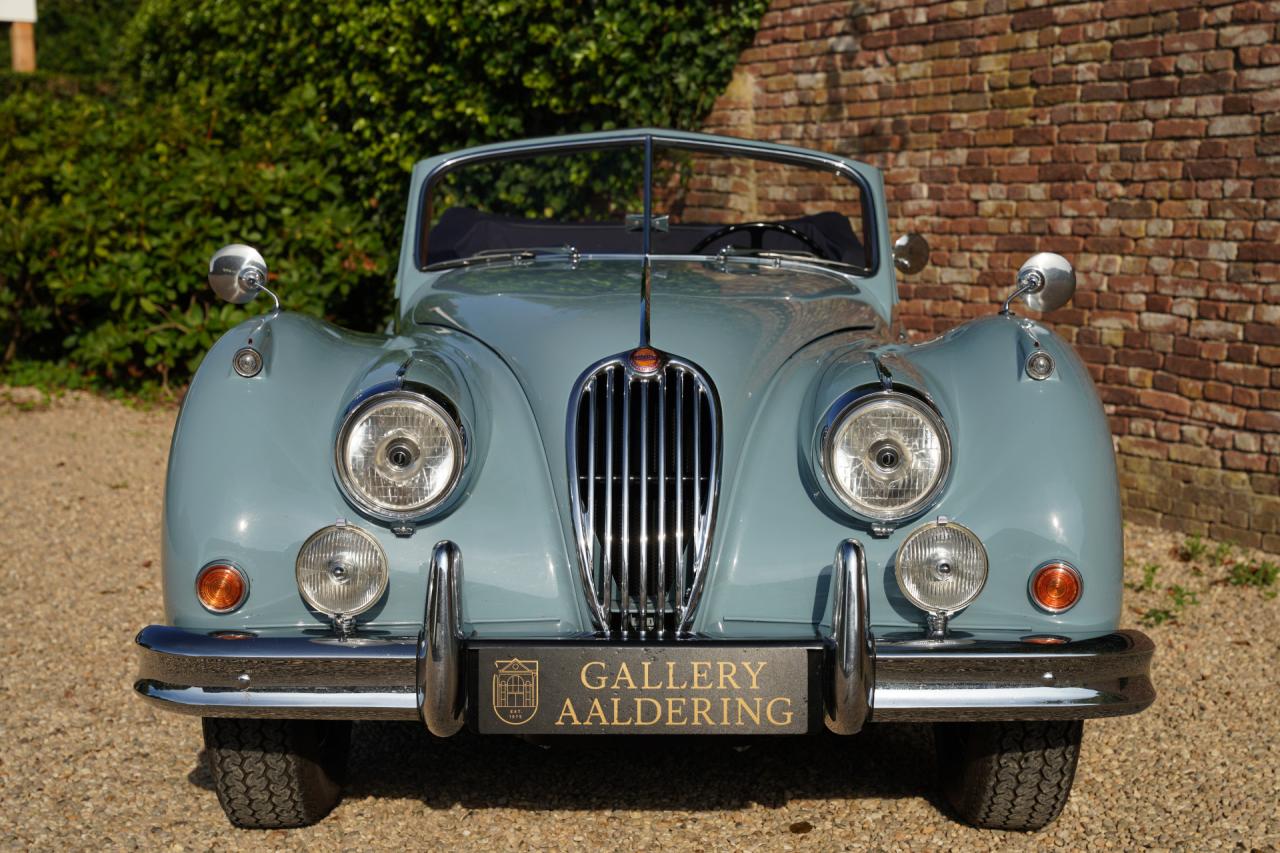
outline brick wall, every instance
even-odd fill
[[[1026,256],[1038,250],[1058,251],[1076,264],[1079,286],[1071,305],[1047,317],[1087,360],[1113,423],[1128,519],[1280,551],[1280,32],[1280,3],[1111,0],[1046,6],[1011,0],[964,0],[932,3],[776,0],[707,123],[707,130],[821,148],[871,162],[885,170],[893,232],[920,231],[934,248],[930,268],[903,283],[902,318],[914,335],[925,336],[996,309]]]

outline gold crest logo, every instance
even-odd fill
[[[495,661],[496,671],[493,676],[492,687],[492,703],[494,712],[499,719],[510,725],[521,725],[532,719],[538,710],[539,698],[538,662],[517,659]]]

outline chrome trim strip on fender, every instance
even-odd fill
[[[366,691],[339,693],[320,691],[275,691],[259,693],[228,689],[222,690],[193,687],[176,687],[150,682],[138,681],[134,690],[157,707],[184,714],[207,717],[307,719],[361,720],[417,720],[418,713],[413,691]]]
[[[457,545],[447,540],[434,545],[430,566],[423,627],[417,646],[416,671],[416,694],[423,721],[431,733],[439,737],[446,737],[456,733],[464,724],[465,698],[461,619],[462,554]]]
[[[856,540],[847,539],[838,546],[833,563],[832,581],[833,597],[832,637],[833,645],[828,651],[828,674],[824,681],[828,694],[825,698],[825,724],[835,734],[850,735],[859,732],[871,712],[875,679],[872,639],[869,628],[866,560],[862,546]]]

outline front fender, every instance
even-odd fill
[[[921,345],[811,345],[782,367],[758,410],[735,483],[727,484],[714,568],[698,627],[709,634],[733,636],[804,632],[826,634],[830,616],[829,577],[836,544],[852,535],[864,544],[869,568],[871,625],[878,635],[919,634],[925,616],[902,597],[893,575],[894,556],[908,534],[925,522],[943,514],[971,528],[985,544],[990,560],[989,580],[977,600],[950,622],[955,634],[981,636],[1040,633],[1092,636],[1114,631],[1120,614],[1123,556],[1121,509],[1110,431],[1090,377],[1071,347],[1043,326],[1017,318],[995,316],[968,323]],[[898,381],[926,394],[946,420],[953,441],[953,463],[948,482],[935,504],[916,518],[902,523],[886,539],[872,536],[869,525],[836,506],[817,482],[813,435],[828,407],[850,389],[880,381],[871,355],[880,356]],[[1063,559],[1078,567],[1084,578],[1082,599],[1068,612],[1055,615],[1038,610],[1029,596],[1028,581],[1033,569],[1050,559]],[[1035,341],[1056,360],[1054,376],[1039,383],[1026,376],[1023,365]]]
[[[387,595],[359,621],[372,629],[421,625],[431,547],[444,538],[460,543],[466,554],[464,630],[492,634],[513,629],[552,636],[580,631],[583,619],[543,444],[523,390],[503,361],[471,337],[445,329],[422,329],[413,338],[355,334],[304,316],[285,313],[269,321],[265,330],[257,319],[230,331],[212,348],[192,382],[176,424],[167,476],[163,532],[165,606],[168,624],[203,630],[327,626],[327,619],[308,609],[297,592],[293,567],[300,544],[314,531],[343,517],[369,531],[386,551],[391,569]],[[473,440],[459,498],[421,524],[410,538],[395,536],[387,523],[361,516],[343,497],[333,475],[333,444],[338,423],[354,398],[397,377],[435,387],[454,399]],[[241,609],[221,616],[204,611],[193,594],[199,569],[213,560],[232,560],[248,574],[251,593]],[[232,371],[232,355],[250,336],[270,333],[270,350],[260,375],[247,380]],[[464,378],[456,365],[471,366]]]

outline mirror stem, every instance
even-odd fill
[[[1014,301],[1021,296],[1039,291],[1044,285],[1044,277],[1038,271],[1032,270],[1024,275],[1020,275],[1017,287],[1004,302],[1000,311],[1000,316],[1008,316],[1012,314],[1011,306]]]
[[[274,306],[270,314],[273,316],[279,313],[281,309],[281,303],[276,293],[272,290],[261,284],[258,284],[258,289],[267,294],[273,300]]]
[[[267,276],[260,270],[253,267],[247,267],[240,272],[240,279],[248,291],[262,291],[272,298],[274,305],[271,315],[278,314],[281,309],[281,303],[275,292],[266,286]]]

